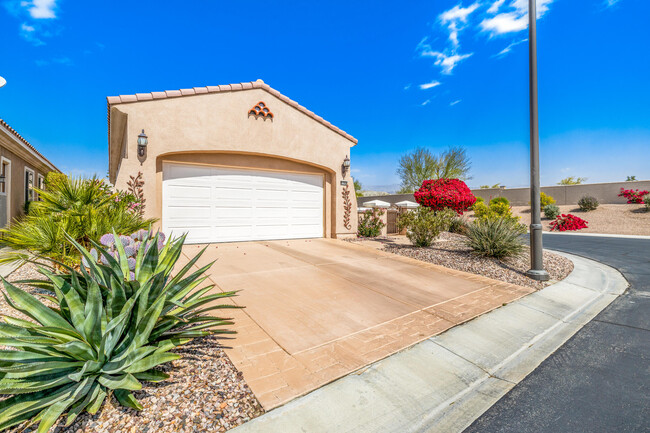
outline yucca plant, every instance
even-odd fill
[[[144,238],[132,270],[120,236],[114,235],[115,253],[93,242],[104,263],[72,238],[68,238],[85,260],[78,270],[65,266],[66,272],[58,273],[44,267],[39,270],[48,280],[32,285],[52,292],[42,296],[55,305],[50,308],[33,296],[4,280],[7,303],[36,322],[5,316],[0,324],[0,344],[14,349],[0,351],[0,394],[14,395],[0,402],[0,430],[25,422],[38,423],[38,433],[47,432],[62,414],[67,414],[66,425],[70,425],[83,410],[95,414],[111,392],[122,405],[137,409],[142,409],[131,391],[142,389],[141,381],[161,381],[169,376],[154,367],[180,357],[169,351],[195,337],[233,332],[213,327],[233,324],[229,320],[205,314],[219,308],[237,308],[233,305],[215,305],[220,299],[233,296],[234,292],[209,293],[213,286],[197,289],[207,277],[203,275],[212,263],[189,273],[203,251],[195,257],[173,277],[171,273],[181,253],[184,238],[173,240],[158,249],[159,235]]]
[[[488,257],[501,258],[518,255],[522,253],[524,248],[521,235],[526,232],[525,226],[508,217],[493,217],[489,218],[478,219],[468,226],[466,244],[472,248],[474,254]]]

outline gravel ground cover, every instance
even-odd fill
[[[540,289],[545,286],[564,279],[573,269],[573,263],[569,260],[556,254],[545,252],[544,257],[544,265],[551,278],[550,282],[543,282],[535,281],[525,276],[525,272],[530,268],[530,256],[528,251],[518,257],[499,260],[492,258],[478,256],[472,253],[471,249],[465,245],[465,236],[444,232],[431,247],[423,248],[405,244],[400,237],[393,240],[384,241],[383,249],[388,252],[398,254],[453,269],[480,275],[509,283]]]
[[[242,375],[229,360],[220,343],[227,345],[227,340],[207,337],[195,340],[176,350],[183,358],[164,365],[164,371],[171,375],[168,380],[158,383],[143,383],[143,390],[133,393],[144,408],[141,412],[120,406],[114,398],[107,400],[103,408],[94,417],[84,412],[70,427],[57,426],[54,432],[89,433],[139,433],[224,432],[262,414],[263,409],[244,380]],[[9,281],[42,278],[33,264],[26,264],[9,275]],[[0,295],[0,314],[26,318],[8,306]],[[17,428],[8,431],[15,433],[20,431],[33,432],[33,427],[23,430]],[[35,289],[20,286],[33,294]]]
[[[650,235],[650,212],[645,210],[644,205],[636,204],[601,204],[596,210],[587,212],[580,211],[577,205],[567,205],[559,206],[560,212],[565,214],[570,213],[582,218],[588,222],[588,228],[568,233],[590,233],[613,234],[640,235]],[[515,206],[512,213],[521,217],[521,222],[527,225],[530,224],[531,215],[528,206]],[[542,214],[542,223],[544,231],[549,231],[551,220],[546,219]]]

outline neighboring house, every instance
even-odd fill
[[[187,233],[189,243],[351,236],[357,231],[356,200],[349,164],[350,148],[358,142],[355,138],[258,80],[253,82],[170,91],[108,97],[109,179],[117,188],[131,191],[145,203],[145,216],[160,219],[160,227],[167,235]]]
[[[51,171],[60,172],[56,167],[17,132],[0,118],[0,227],[4,227],[15,218],[23,214],[25,207],[25,202],[39,199],[34,187],[43,189],[46,174]]]

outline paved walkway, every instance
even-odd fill
[[[603,237],[566,236],[544,236],[544,247],[590,257],[615,267],[624,274],[631,286],[627,292],[616,300],[466,430],[466,432],[532,432],[650,432],[650,240]]]
[[[239,332],[234,339],[227,341],[232,347],[226,351],[265,409],[269,410],[320,387],[347,374],[529,293],[534,290],[449,269],[347,242],[327,239],[219,244],[210,245],[197,266],[217,260],[209,272],[211,282],[220,290],[241,290],[238,296],[229,301],[247,307],[242,310],[226,310],[235,320],[234,329]],[[186,262],[202,247],[195,245],[186,245],[181,263]]]

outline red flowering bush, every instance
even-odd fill
[[[476,202],[476,198],[464,182],[458,179],[440,179],[436,180],[425,180],[419,190],[414,193],[416,201],[422,206],[427,207],[435,211],[439,211],[448,208],[454,210],[457,214],[461,215],[467,210]]]
[[[579,230],[584,228],[588,228],[586,221],[574,215],[570,214],[560,214],[550,225],[552,231],[574,231]]]
[[[641,191],[638,189],[635,190],[631,189],[627,189],[621,188],[621,192],[618,195],[619,197],[623,197],[627,199],[628,204],[643,204],[643,197],[648,194],[650,194],[650,191],[645,190]]]

